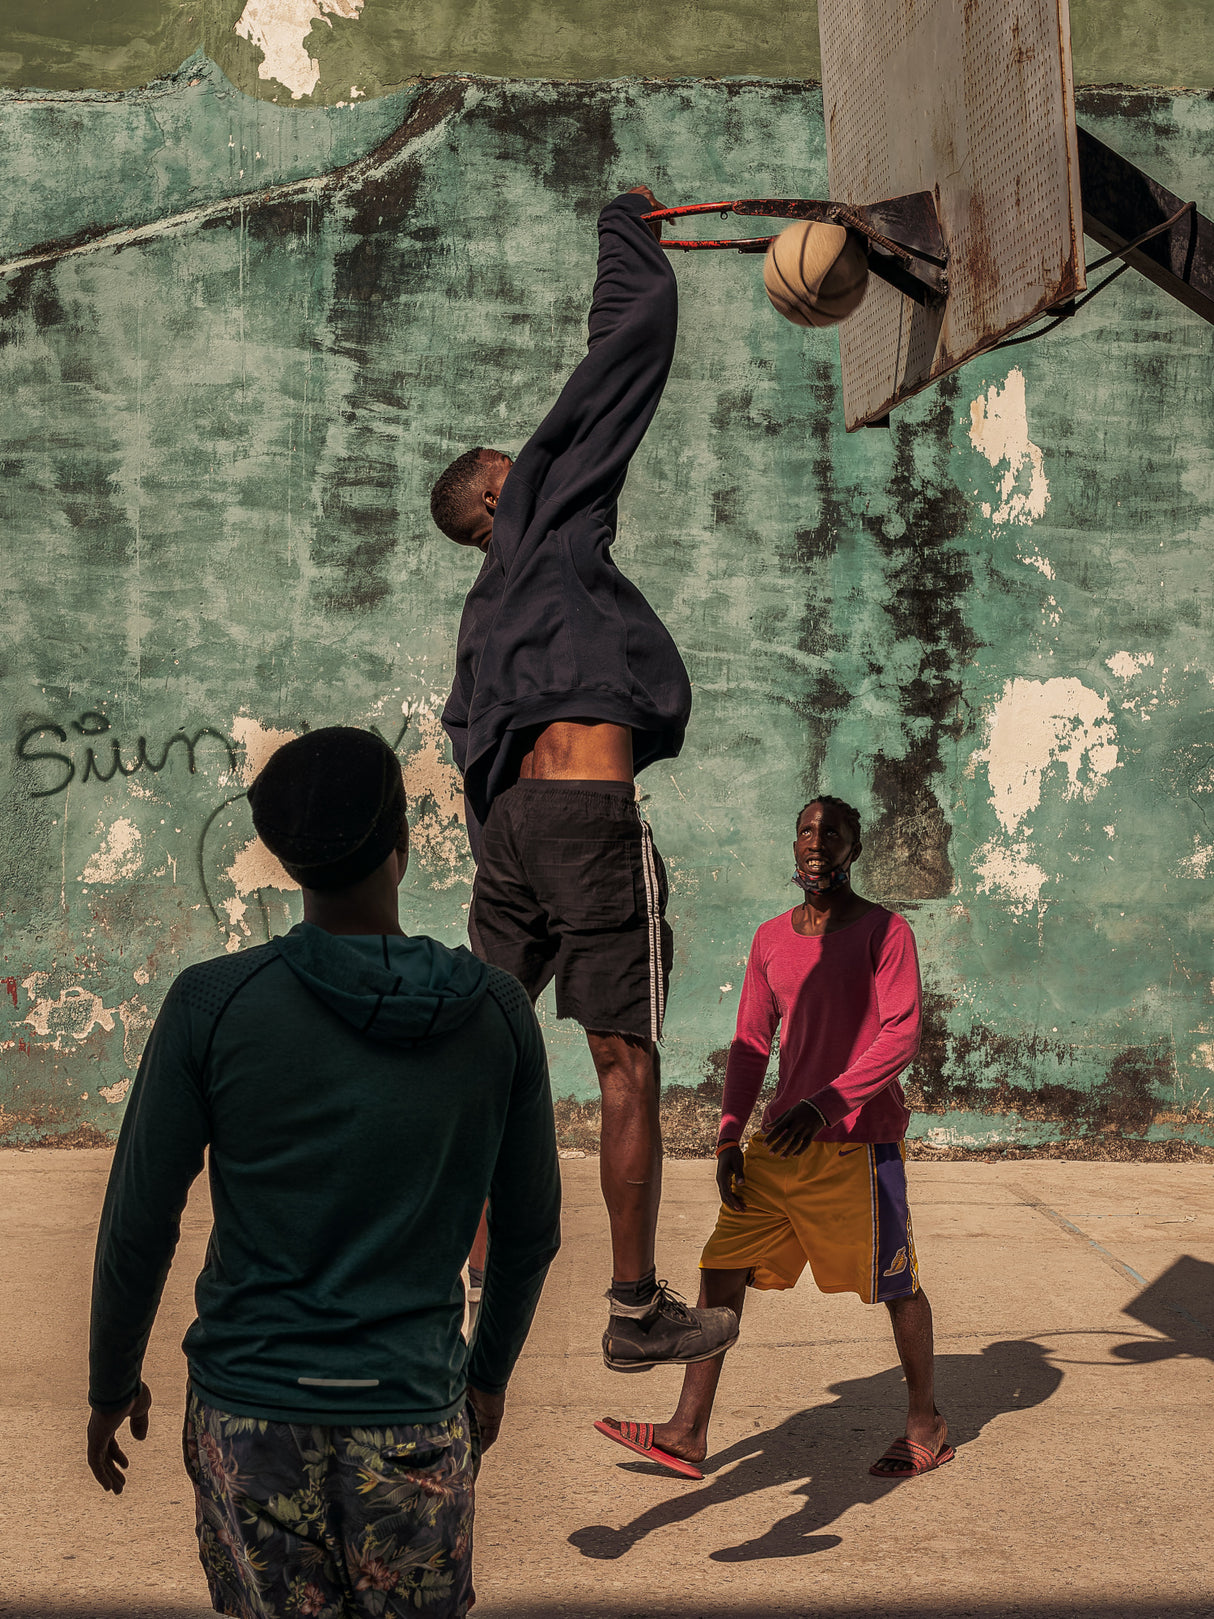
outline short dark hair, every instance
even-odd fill
[[[852,836],[853,842],[859,842],[861,838],[861,819],[858,811],[852,806],[838,797],[826,793],[814,795],[802,808],[797,817],[797,825],[806,810],[816,803],[832,807],[847,824]]]
[[[433,486],[430,498],[431,515],[438,528],[449,538],[466,544],[478,513],[478,470],[481,457],[500,453],[483,446],[466,451],[446,467]]]

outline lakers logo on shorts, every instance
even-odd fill
[[[899,1275],[907,1268],[908,1260],[907,1249],[905,1245],[900,1248],[887,1269],[882,1272],[883,1277],[893,1277]]]

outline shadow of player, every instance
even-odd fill
[[[799,1411],[775,1427],[745,1438],[709,1459],[710,1481],[656,1504],[623,1527],[586,1526],[568,1538],[586,1557],[608,1561],[622,1557],[651,1532],[688,1521],[698,1514],[770,1488],[803,1480],[795,1493],[806,1496],[806,1504],[751,1541],[710,1552],[712,1560],[728,1563],[806,1555],[838,1545],[842,1537],[820,1532],[856,1505],[876,1503],[903,1481],[869,1476],[867,1467],[904,1428],[905,1384],[899,1367],[872,1376],[839,1381],[829,1387],[837,1402]],[[950,1442],[960,1445],[972,1439],[995,1417],[1043,1403],[1057,1390],[1064,1373],[1047,1361],[1048,1348],[1032,1340],[994,1342],[979,1353],[937,1355],[937,1384],[950,1428]],[[650,1463],[624,1464],[627,1471],[656,1477],[662,1471]]]

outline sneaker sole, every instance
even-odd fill
[[[645,1372],[659,1366],[688,1365],[710,1360],[728,1351],[737,1343],[739,1334],[735,1333],[731,1339],[709,1351],[684,1357],[625,1362],[611,1359],[604,1353],[603,1360],[606,1367],[615,1372],[622,1373]]]

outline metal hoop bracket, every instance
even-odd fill
[[[946,299],[948,290],[947,267],[949,254],[932,193],[924,191],[868,205],[804,199],[744,199],[655,210],[641,217],[650,222],[713,213],[836,223],[860,233],[867,241],[870,269],[919,304],[936,304]],[[731,250],[743,253],[765,252],[774,236],[761,237],[662,241],[663,248],[682,251]]]

